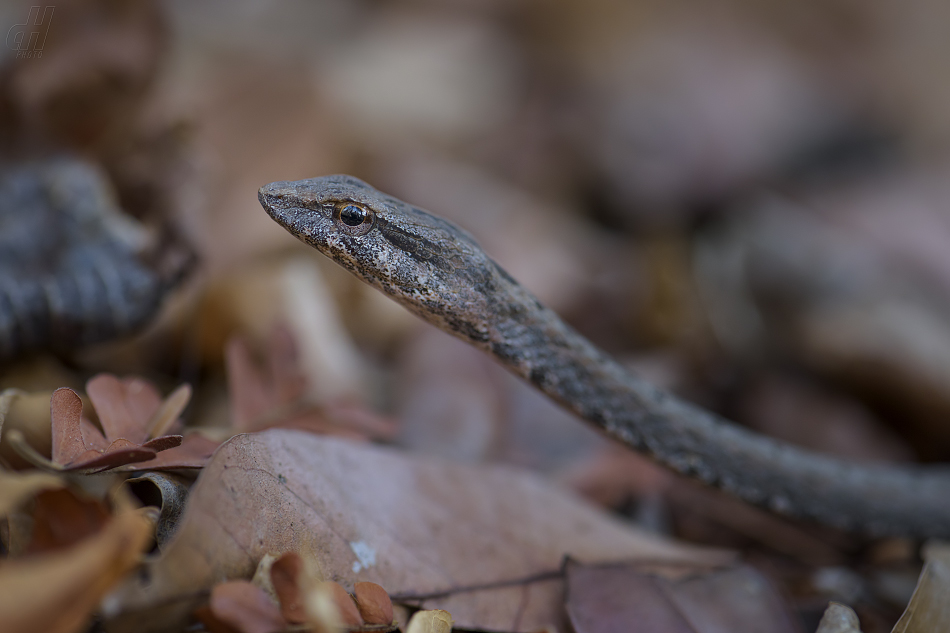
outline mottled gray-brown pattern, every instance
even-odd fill
[[[467,233],[439,218],[381,192],[353,177],[336,175],[293,182],[274,182],[260,189],[259,200],[268,213],[287,230],[434,325],[481,348],[563,406],[620,441],[675,470],[778,513],[814,520],[831,526],[874,534],[949,537],[950,531],[950,470],[852,464],[793,447],[738,427],[709,412],[674,397],[629,374],[540,303],[483,252]]]
[[[154,316],[165,293],[179,279],[190,259],[181,259],[162,272],[149,265],[140,257],[147,238],[142,228],[116,208],[104,175],[87,163],[65,158],[10,167],[0,171],[0,361],[27,351],[45,348],[63,351],[87,344],[107,340],[134,330]]]

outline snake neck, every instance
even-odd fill
[[[611,420],[628,417],[631,411],[640,410],[647,404],[642,397],[654,395],[662,400],[663,394],[629,374],[617,363],[568,325],[554,312],[544,306],[520,285],[506,285],[503,296],[492,302],[493,310],[487,329],[487,341],[468,340],[485,349],[510,370],[571,411],[612,433],[608,427]],[[636,382],[642,393],[630,388]]]

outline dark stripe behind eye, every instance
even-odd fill
[[[431,263],[441,270],[448,271],[455,269],[449,261],[440,256],[442,249],[430,241],[413,235],[392,225],[381,218],[377,218],[377,227],[384,238],[391,244],[404,252],[417,261],[424,263]]]

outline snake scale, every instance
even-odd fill
[[[901,466],[851,463],[801,449],[749,431],[663,391],[627,372],[543,305],[489,257],[467,233],[443,219],[379,191],[360,180],[343,174],[290,182],[275,182],[260,188],[259,199],[266,212],[285,229],[432,324],[480,348],[559,404],[619,441],[674,470],[780,514],[810,520],[841,529],[873,535],[897,535],[917,537],[950,537],[950,470],[943,467]]]

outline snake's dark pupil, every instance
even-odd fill
[[[349,226],[357,226],[363,223],[367,214],[365,210],[354,205],[347,205],[340,211],[340,218],[343,223]]]

